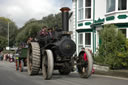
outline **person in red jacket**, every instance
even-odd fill
[[[85,62],[89,60],[88,59],[86,52],[85,51],[83,58]],[[92,69],[92,73],[93,75],[95,71],[93,67]],[[89,48],[88,50],[92,55],[92,52]]]

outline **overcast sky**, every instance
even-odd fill
[[[27,21],[32,18],[34,18],[38,20],[38,19],[42,19],[43,16],[46,16],[52,13],[54,14],[59,12],[59,9],[64,6],[67,6],[71,8],[72,6],[72,0],[0,0],[0,17],[7,17],[14,21],[18,27],[22,27],[26,21]]]

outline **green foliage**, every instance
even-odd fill
[[[47,26],[50,27],[55,27],[57,24],[58,28],[62,28],[62,24],[61,13],[59,13],[54,15],[52,14],[48,15],[48,16],[42,18],[42,23]]]
[[[106,65],[109,65],[110,68],[115,69],[124,68],[128,67],[128,54],[127,56],[128,52],[128,41],[126,41],[126,39],[122,32],[119,30],[118,29],[116,26],[112,25],[106,25],[100,32],[100,37],[102,42],[101,45],[100,45],[98,50],[98,54],[95,58],[98,63]]]
[[[15,38],[17,31],[17,27],[14,22],[9,19],[4,17],[0,17],[0,36],[4,36],[2,37],[7,38],[8,34],[8,24],[9,26],[9,36],[10,42],[9,42],[11,47],[12,46],[15,44]]]
[[[26,22],[26,24],[20,29],[19,29],[17,33],[18,33],[16,37],[16,41],[18,45],[19,44],[23,42],[26,42],[29,36],[35,37],[37,35],[37,31],[38,33],[40,29],[41,31],[41,27],[46,26],[49,28],[51,27],[54,28],[57,24],[58,28],[61,28],[62,27],[62,23],[61,19],[62,21],[61,17],[61,13],[59,13],[54,15],[52,14],[51,14],[47,16],[42,18],[42,20],[38,20],[34,19],[33,18]]]
[[[0,36],[0,48],[5,48],[7,44],[7,39],[4,37]]]
[[[27,25],[17,34],[16,41],[18,44],[23,43],[21,42],[26,42],[29,37],[32,36],[30,37],[35,37],[37,35],[37,31],[38,33],[41,28],[42,26],[43,25],[36,22],[30,22],[32,23],[27,23]]]

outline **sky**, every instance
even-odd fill
[[[61,11],[58,10],[62,7],[67,7],[72,8],[72,0],[0,0],[0,17],[6,17],[10,19],[15,22],[18,27],[22,27],[26,21],[27,21],[33,18],[38,19],[36,20],[42,19],[43,16],[46,16],[50,14],[55,14]]]

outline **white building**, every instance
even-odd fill
[[[72,0],[73,7],[72,5],[73,17],[71,19],[72,25],[70,26],[70,30],[74,31],[73,38],[77,45],[77,55],[81,49],[82,47],[91,49],[94,54],[96,52],[96,48],[98,47],[100,42],[99,37],[99,32],[103,25],[106,24],[113,24],[117,26],[126,36],[128,38],[128,5],[128,1],[126,0]]]

